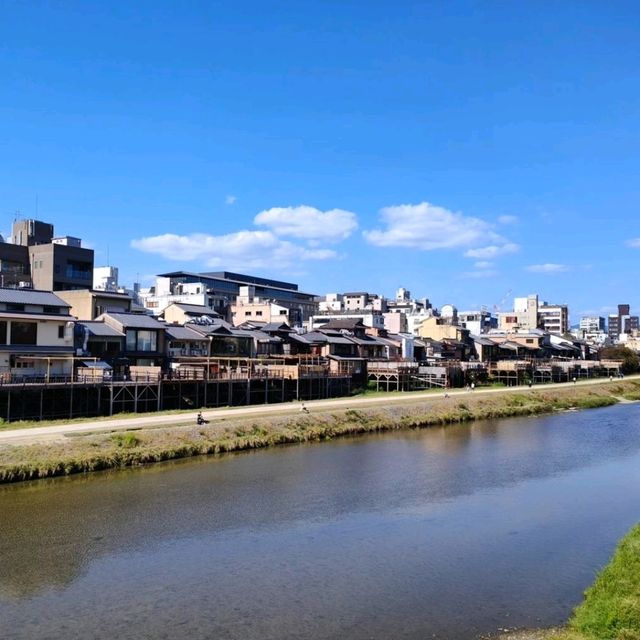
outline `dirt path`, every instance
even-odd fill
[[[64,439],[69,436],[81,434],[170,426],[194,426],[196,410],[178,414],[145,414],[132,418],[119,418],[97,419],[91,422],[56,424],[48,426],[13,429],[0,431],[0,447],[14,445],[33,444]],[[481,388],[473,391],[459,390],[451,390],[439,392],[412,392],[396,394],[342,398],[310,401],[304,403],[309,412],[382,405],[388,406],[397,404],[404,405],[436,399],[440,400],[447,396],[452,400],[498,393],[526,393],[542,390],[561,389],[609,384],[610,380],[599,378],[587,380],[581,380],[575,383],[557,383],[529,388],[525,386],[513,387]],[[280,404],[259,405],[203,410],[203,416],[213,423],[227,419],[279,414],[280,415],[300,413],[301,403],[282,403]],[[640,375],[626,377],[625,380],[640,380]]]

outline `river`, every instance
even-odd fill
[[[279,639],[472,639],[503,627],[552,625],[563,622],[614,549],[616,542],[640,517],[640,404],[625,404],[603,409],[359,437],[157,465],[147,468],[0,487],[0,636],[2,640],[100,638]]]

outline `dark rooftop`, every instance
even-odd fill
[[[0,303],[24,304],[63,307],[68,309],[71,306],[52,292],[30,289],[0,288]]]

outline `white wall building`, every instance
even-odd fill
[[[111,266],[104,266],[102,267],[94,267],[93,276],[93,290],[114,291],[118,291],[118,268]]]

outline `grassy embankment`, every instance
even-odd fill
[[[503,640],[640,640],[640,525],[636,525],[620,542],[609,564],[600,572],[592,586],[586,591],[584,601],[576,608],[565,629],[522,631],[502,636]]]
[[[575,387],[496,393],[489,396],[468,394],[463,397],[437,398],[415,401],[406,393],[406,403],[384,407],[366,407],[355,409],[315,411],[311,414],[280,415],[238,418],[202,426],[188,425],[150,428],[124,432],[76,435],[44,444],[6,446],[0,450],[0,482],[11,482],[138,465],[192,456],[260,448],[279,444],[321,441],[339,436],[391,430],[453,424],[475,420],[542,414],[561,410],[595,408],[614,404],[621,399],[640,400],[640,381],[623,381],[587,387]]]

